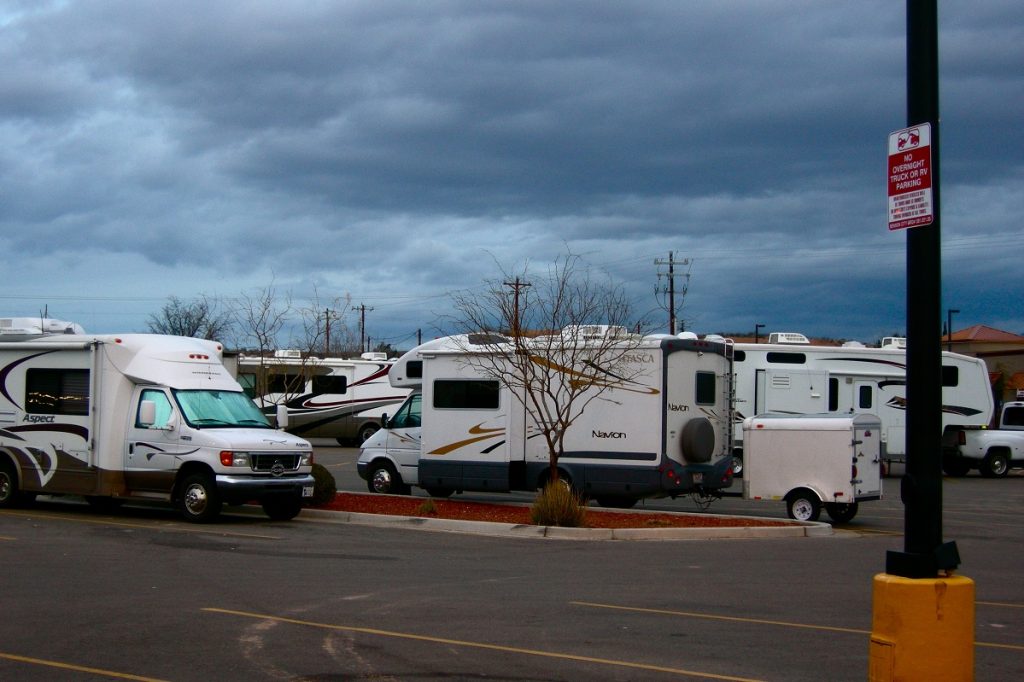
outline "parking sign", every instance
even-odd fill
[[[931,123],[923,123],[912,127],[892,132],[888,140],[888,191],[889,231],[927,225],[934,223],[934,211],[931,166]]]

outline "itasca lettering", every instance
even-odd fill
[[[626,434],[623,432],[608,432],[596,430],[592,430],[592,437],[596,438],[607,439],[622,439],[626,438]]]

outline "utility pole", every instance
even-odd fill
[[[676,311],[676,276],[675,265],[687,266],[686,272],[678,275],[684,279],[680,292],[680,300],[684,299],[688,289],[691,263],[690,259],[674,260],[674,253],[670,250],[668,260],[658,259],[654,261],[656,266],[668,266],[666,286],[663,290],[660,286],[660,281],[663,275],[659,270],[658,275],[659,284],[655,291],[656,295],[667,294],[668,298],[667,308],[669,313],[669,334],[676,335]]]
[[[368,307],[364,304],[361,304],[353,309],[360,312],[360,353],[365,352],[366,351],[365,320],[366,312],[375,310],[373,307]]]
[[[325,332],[324,355],[325,358],[329,356],[330,342],[330,328],[331,324],[330,319],[330,310],[325,308]]]
[[[518,347],[521,332],[520,325],[520,290],[532,286],[528,283],[523,281],[517,276],[513,282],[504,282],[504,285],[513,288],[513,298],[514,296],[513,307],[512,333]]]

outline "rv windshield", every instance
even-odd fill
[[[268,421],[248,396],[242,392],[210,390],[175,390],[174,394],[188,423],[195,427],[245,427],[270,428]]]

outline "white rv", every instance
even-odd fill
[[[274,429],[221,364],[222,347],[214,342],[182,337],[138,334],[112,335],[59,334],[38,336],[15,342],[0,342],[0,508],[32,500],[37,495],[82,495],[95,506],[112,507],[126,499],[146,499],[173,502],[189,522],[207,522],[217,517],[223,503],[238,504],[257,499],[271,518],[285,520],[300,513],[303,497],[313,496],[312,449],[307,441]]]
[[[536,365],[559,381],[599,381],[607,385],[565,432],[564,450],[557,462],[559,476],[587,496],[606,506],[627,507],[644,497],[690,494],[712,498],[731,485],[731,348],[729,344],[661,336],[636,339],[613,366],[562,367],[527,347]],[[469,360],[474,353],[494,352],[493,340],[474,348],[473,337],[445,337],[422,345],[405,354],[390,371],[393,386],[415,389],[382,430],[366,441],[356,467],[372,492],[406,493],[410,484],[420,486],[433,496],[446,496],[455,491],[535,490],[550,480],[549,453],[537,426],[541,417],[504,383]]]
[[[379,429],[384,413],[392,410],[407,397],[409,390],[392,387],[388,380],[388,373],[393,363],[382,353],[364,353],[360,359],[352,359],[304,357],[300,351],[276,351],[273,357],[240,355],[237,364],[237,379],[269,418],[273,418],[279,405],[287,407],[289,432],[307,438],[331,438],[343,445],[352,442],[361,443]]]
[[[906,391],[906,343],[900,338],[888,338],[882,348],[874,348],[861,345],[829,346],[811,345],[804,335],[793,333],[769,335],[769,343],[736,343],[734,356],[736,421],[734,435],[738,471],[742,469],[743,419],[762,414],[875,414],[881,421],[883,460],[901,460],[905,457]],[[943,429],[986,425],[990,422],[994,407],[987,369],[982,359],[943,351],[942,355]]]

